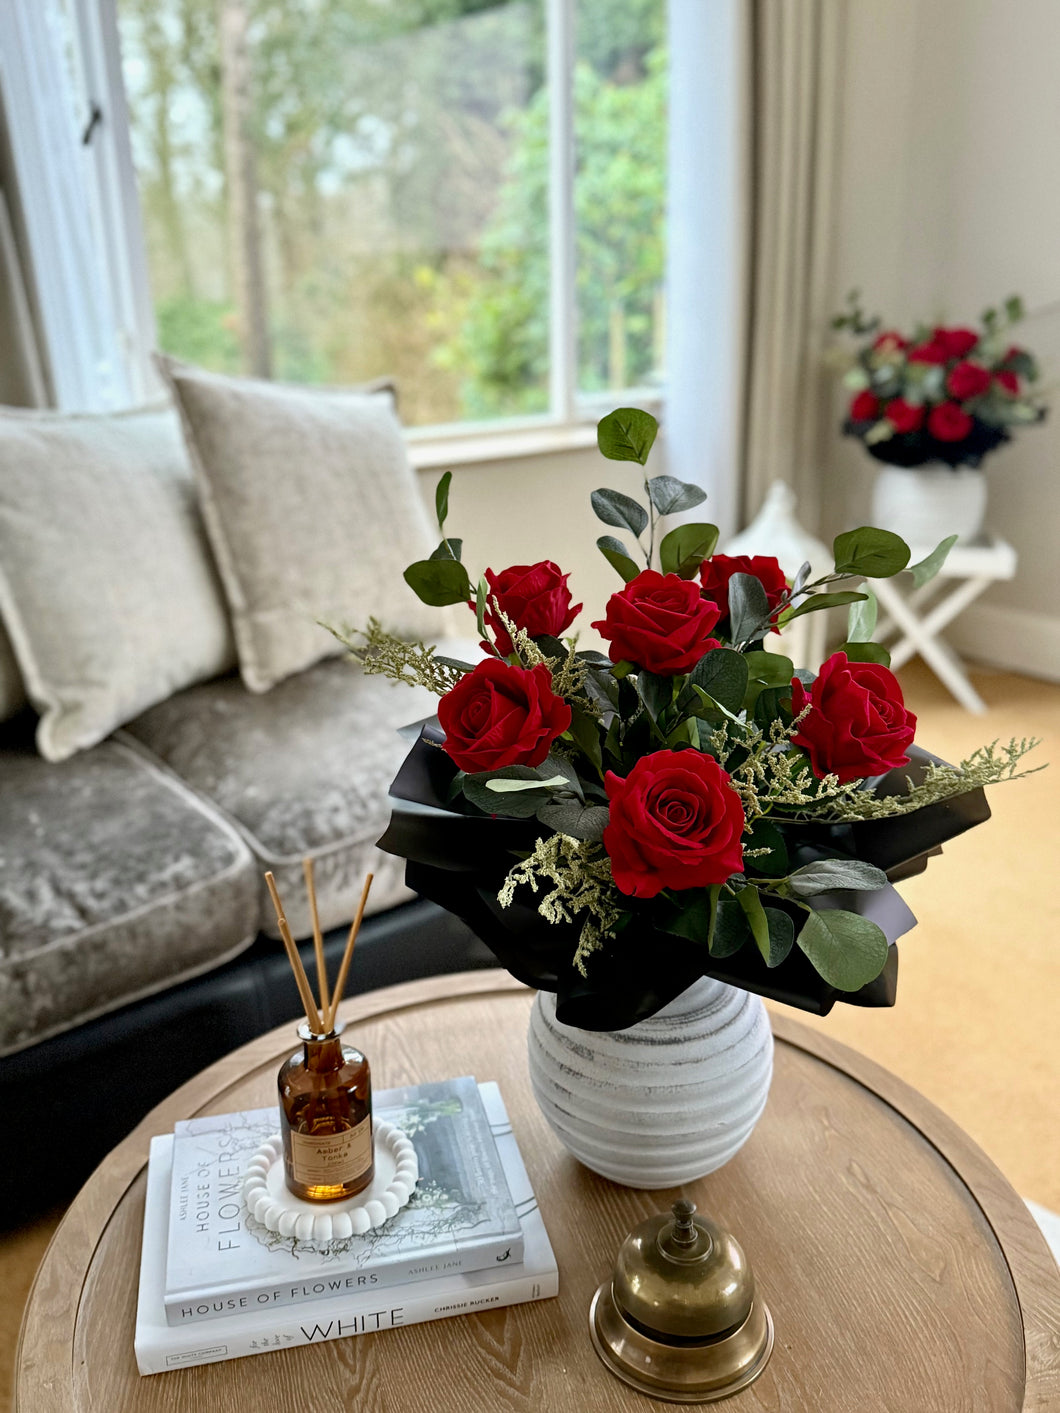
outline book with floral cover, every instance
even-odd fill
[[[255,1150],[280,1128],[277,1109],[268,1108],[178,1122],[174,1134],[164,1297],[166,1317],[173,1326],[339,1294],[370,1292],[412,1281],[521,1261],[523,1236],[476,1080],[465,1077],[376,1093],[374,1115],[408,1132],[417,1150],[421,1177],[408,1205],[381,1226],[365,1234],[322,1243],[271,1233],[248,1213],[242,1192],[244,1171]]]
[[[165,1258],[174,1140],[170,1134],[151,1139],[135,1339],[136,1361],[141,1374],[222,1361],[275,1349],[315,1343],[556,1296],[559,1278],[555,1258],[498,1086],[490,1081],[478,1086],[510,1195],[519,1217],[521,1259],[478,1270],[456,1270],[388,1289],[384,1295],[366,1289],[309,1300],[297,1306],[255,1305],[247,1311],[184,1327],[167,1324],[164,1302]]]

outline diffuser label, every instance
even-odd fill
[[[367,1117],[352,1128],[335,1134],[315,1135],[291,1131],[290,1135],[292,1163],[295,1179],[306,1186],[346,1184],[360,1177],[371,1164],[373,1154],[371,1117]]]

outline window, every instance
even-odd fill
[[[116,4],[125,90],[159,345],[207,367],[312,383],[350,383],[388,373],[398,380],[405,424],[419,427],[520,418],[567,421],[592,410],[592,397],[660,387],[662,372],[666,103],[665,0],[104,0]]]

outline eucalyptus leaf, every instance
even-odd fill
[[[679,894],[683,904],[678,914],[661,923],[664,931],[700,944],[708,944],[721,885],[712,885],[708,890],[698,889]]]
[[[544,824],[558,832],[580,840],[596,841],[601,839],[611,816],[607,805],[587,805],[579,801],[556,800],[542,803],[537,810],[537,818]]]
[[[608,561],[618,572],[625,582],[629,582],[641,572],[639,567],[630,556],[628,551],[621,541],[612,536],[600,536],[596,542],[598,547]]]
[[[464,672],[469,672],[474,670],[474,665],[461,660],[438,654],[434,654],[432,658],[432,662]]]
[[[734,643],[755,640],[763,634],[768,626],[770,611],[768,599],[765,588],[755,576],[737,572],[730,579],[728,589],[728,607],[730,622],[730,636]]]
[[[747,665],[749,680],[768,686],[785,687],[789,686],[794,674],[793,660],[781,654],[755,650],[741,655]]]
[[[837,909],[823,909],[810,913],[797,937],[798,945],[824,980],[835,989],[846,992],[855,992],[878,976],[886,964],[888,952],[887,938],[875,923],[857,914]]]
[[[435,492],[435,502],[436,514],[439,530],[444,533],[444,526],[448,513],[448,507],[449,491],[453,474],[451,470],[446,470],[438,481]]]
[[[545,779],[531,780],[510,779],[499,777],[492,777],[485,782],[485,789],[493,793],[504,794],[514,793],[524,790],[547,790],[569,787],[569,781],[565,775],[559,774]]]
[[[645,465],[657,434],[658,422],[652,415],[640,409],[632,408],[619,408],[603,418],[597,426],[597,439],[599,450],[607,459],[633,461]]]
[[[757,889],[751,885],[740,890],[737,895],[737,900],[746,917],[753,937],[763,958],[768,964],[770,953],[769,925],[762,902]]]
[[[792,594],[799,594],[808,581],[812,572],[812,568],[809,561],[804,561],[796,574],[792,584]]]
[[[805,614],[823,609],[848,605],[866,599],[868,594],[860,591],[840,591],[829,593],[817,593],[813,594],[796,607],[784,613],[780,622],[784,625]]]
[[[875,594],[868,589],[864,599],[851,603],[848,614],[847,638],[849,642],[865,642],[870,641],[875,630],[878,614],[878,604]]]
[[[737,899],[726,894],[720,894],[713,919],[713,927],[708,939],[708,949],[712,957],[723,959],[736,953],[752,935],[746,916]]]
[[[653,506],[660,516],[675,514],[691,509],[700,504],[707,498],[706,492],[699,486],[681,481],[668,475],[661,475],[647,480],[648,492]]]
[[[912,577],[915,589],[919,589],[932,580],[941,569],[958,537],[955,533],[943,539],[930,554],[916,564],[909,567],[908,571]]]
[[[870,578],[889,578],[904,569],[909,561],[910,551],[905,541],[892,532],[868,525],[841,534],[834,539],[833,546],[836,572]]]
[[[801,897],[808,897],[838,890],[872,891],[888,885],[885,872],[871,864],[857,859],[821,859],[805,865],[791,874],[787,881],[789,892]]]
[[[572,738],[596,768],[600,769],[602,765],[602,749],[599,728],[595,719],[582,710],[578,705],[571,703],[571,724],[568,729]]]
[[[873,642],[843,642],[836,651],[843,651],[850,662],[870,662],[889,667],[891,659],[890,652],[880,644]]]
[[[600,488],[591,492],[591,505],[598,519],[609,525],[628,530],[637,538],[647,528],[649,521],[648,513],[639,502],[620,492],[605,488]]]
[[[476,587],[475,596],[476,620],[477,628],[480,638],[484,640],[487,638],[485,620],[485,611],[488,593],[488,584],[484,578],[480,578]]]
[[[430,606],[441,607],[469,601],[472,591],[467,571],[460,562],[452,559],[430,559],[413,563],[404,572],[404,579],[422,601]]]
[[[528,766],[509,766],[498,772],[483,772],[466,775],[461,784],[462,793],[469,801],[488,814],[517,818],[529,818],[535,815],[542,802],[540,788],[543,782],[538,770]],[[502,783],[508,789],[498,791],[495,787]],[[564,787],[568,783],[560,776],[560,782]]]
[[[429,557],[431,561],[446,560],[461,561],[463,539],[453,538],[441,542]]]
[[[748,684],[748,662],[744,655],[731,649],[719,647],[708,652],[699,660],[689,678],[690,685],[701,689],[714,701],[725,707],[730,713],[738,713],[742,705]]]
[[[674,678],[662,676],[641,669],[637,675],[637,688],[642,701],[653,720],[657,721],[665,710],[669,708],[673,700]]]
[[[706,523],[688,523],[677,527],[666,534],[660,543],[660,564],[663,573],[675,573],[686,579],[694,578],[699,571],[702,562],[712,554],[717,543],[719,532],[717,527]]]

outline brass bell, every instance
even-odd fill
[[[613,1277],[599,1287],[590,1306],[589,1321],[594,1348],[612,1373],[643,1393],[672,1402],[710,1402],[730,1396],[751,1383],[764,1369],[772,1352],[774,1335],[771,1313],[756,1292],[752,1271],[742,1248],[731,1235],[696,1213],[694,1202],[675,1201],[671,1213],[651,1217],[632,1231],[621,1247]]]

